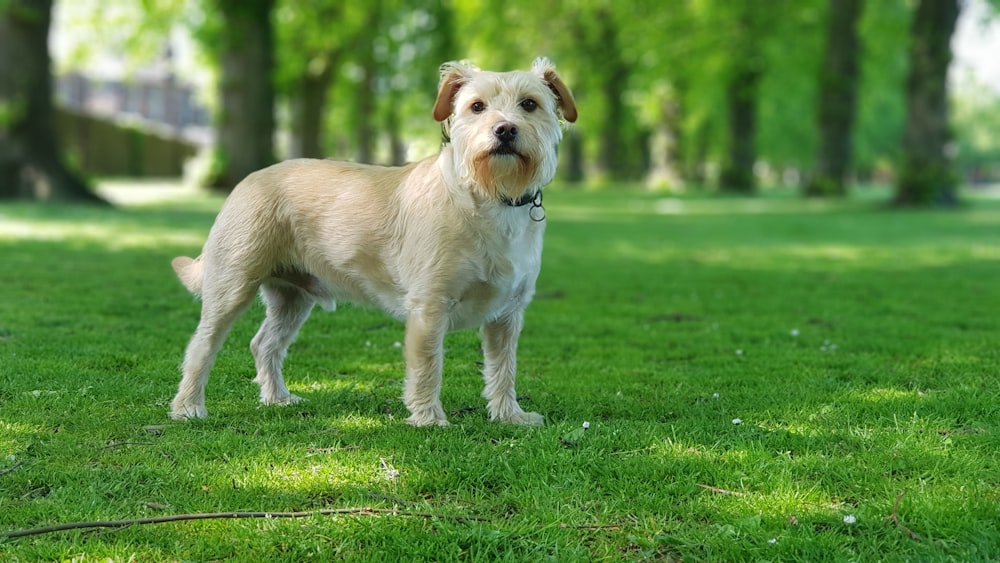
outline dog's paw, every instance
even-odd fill
[[[440,426],[442,427],[451,425],[450,424],[441,412],[441,416],[435,416],[435,413],[432,412],[428,413],[416,413],[411,415],[406,421],[409,424],[416,427]]]
[[[540,426],[544,425],[544,416],[538,413],[520,411],[500,416],[496,416],[492,417],[492,420],[520,426]]]
[[[170,418],[176,420],[203,419],[208,417],[207,410],[203,404],[173,404],[169,414]]]
[[[284,396],[264,397],[260,397],[260,402],[264,405],[287,406],[308,401],[305,399],[293,394],[288,394]]]

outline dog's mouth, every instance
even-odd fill
[[[508,143],[499,143],[489,152],[490,156],[521,156],[515,149],[512,144]]]

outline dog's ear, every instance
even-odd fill
[[[441,75],[438,94],[433,110],[433,116],[436,121],[443,122],[453,113],[453,107],[454,99],[462,86],[468,82],[474,72],[479,69],[467,62],[451,61],[443,64],[440,69]]]
[[[540,57],[533,62],[532,71],[544,81],[556,96],[557,103],[565,120],[572,123],[577,120],[578,115],[574,99],[569,89],[562,80],[557,73],[554,65],[548,58]]]

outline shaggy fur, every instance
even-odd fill
[[[263,404],[287,404],[301,400],[290,393],[282,378],[282,365],[289,346],[316,303],[331,311],[339,299],[375,305],[406,323],[404,401],[411,414],[407,422],[419,426],[448,424],[440,399],[444,335],[451,330],[480,326],[483,344],[485,391],[490,419],[517,424],[542,424],[543,416],[521,410],[515,395],[516,349],[524,312],[533,295],[540,266],[544,221],[536,221],[530,205],[513,205],[541,190],[556,174],[556,148],[562,137],[561,120],[576,121],[575,101],[549,61],[539,58],[530,70],[494,74],[460,63],[445,63],[433,114],[450,138],[438,155],[401,167],[381,167],[324,160],[294,159],[255,172],[237,185],[221,210],[198,258],[177,257],[172,264],[183,285],[202,299],[201,320],[187,348],[178,392],[172,403],[172,418],[206,417],[205,388],[210,369],[232,325],[260,293],[266,306],[266,318],[251,343]]]

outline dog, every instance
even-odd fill
[[[202,300],[200,321],[186,349],[181,380],[169,414],[175,419],[206,418],[205,388],[214,360],[236,319],[261,295],[267,315],[250,346],[255,362],[261,402],[267,405],[291,404],[302,400],[289,392],[281,372],[287,350],[316,303],[331,311],[340,299],[377,306],[405,323],[405,373],[403,398],[412,426],[448,425],[440,399],[445,333],[480,326],[484,359],[484,392],[490,420],[520,425],[543,425],[544,416],[521,409],[515,393],[516,351],[525,311],[534,293],[540,266],[545,221],[541,190],[553,180],[564,123],[578,119],[574,98],[548,59],[538,58],[529,71],[489,72],[463,62],[444,63],[432,117],[441,124],[444,141],[439,154],[398,168],[314,159],[287,160],[250,174],[236,186],[220,210],[199,258],[176,257],[171,264],[183,285]]]

